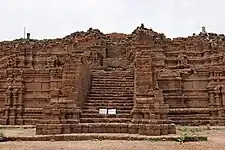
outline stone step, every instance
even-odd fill
[[[93,77],[92,75],[91,81],[127,81],[134,82],[134,77],[117,77],[105,76]]]
[[[134,101],[132,100],[93,100],[89,99],[84,102],[86,103],[132,103],[133,105]]]
[[[116,77],[134,77],[134,74],[132,73],[120,73],[114,74],[116,73],[112,74],[114,73],[92,73],[91,75],[95,77],[101,76],[105,76]]]
[[[92,80],[92,82],[90,83],[95,84],[134,84],[134,82],[133,81],[129,81],[125,80],[124,81],[114,80],[110,80],[106,81],[102,80]]]
[[[117,76],[119,77],[107,76],[95,76],[97,77],[93,76],[92,77],[91,79],[95,81],[100,80],[107,81],[111,80],[111,81],[115,80],[122,81],[126,80],[129,81],[134,81],[134,77],[123,77]]]
[[[111,78],[110,76],[106,78],[101,78],[101,76],[96,77],[98,76],[94,77],[92,75],[92,81],[100,81],[98,80],[105,81],[127,81],[134,82],[134,78],[132,77],[116,77],[118,78],[113,77]]]
[[[97,73],[98,74],[102,74],[100,73],[105,74],[119,74],[123,73],[124,74],[125,73],[130,74],[133,72],[129,70],[125,70],[121,71],[123,70],[118,70],[106,71],[100,70],[102,71],[96,70],[92,71],[93,74]]]
[[[124,110],[132,110],[133,108],[133,106],[116,106],[112,107],[106,106],[84,106],[84,109],[92,109],[90,110],[95,109],[97,110],[102,109],[111,109]]]
[[[133,100],[133,97],[107,97],[97,96],[99,97],[95,96],[94,97],[92,96],[87,96],[87,100]]]
[[[92,76],[92,80],[102,80],[106,81],[111,80],[118,80],[122,81],[126,80],[130,81],[134,81],[134,76],[123,76],[117,75],[119,76],[115,76],[105,75],[107,76],[99,75],[94,75],[96,76],[92,75],[91,78]]]
[[[131,115],[129,114],[122,114],[108,115],[104,115],[96,113],[82,113],[81,116],[81,118],[131,118]]]
[[[92,73],[91,75],[96,77],[99,76],[105,76],[118,77],[118,76],[123,77],[134,77],[134,74],[132,73]]]
[[[206,125],[210,124],[210,120],[172,120],[172,124],[173,123],[177,125],[188,126],[193,126]]]
[[[129,76],[133,76],[133,73],[131,72],[119,71],[121,72],[106,71],[108,72],[92,72],[92,75],[107,75],[114,76],[121,75],[119,76],[123,75],[121,76],[125,75]]]
[[[123,94],[132,94],[133,96],[133,90],[129,89],[120,89],[122,90],[116,89],[98,89],[94,88],[96,89],[91,89],[89,90],[89,94],[115,94],[113,95],[120,94],[120,95]]]
[[[131,87],[114,86],[112,86],[104,87],[106,86],[102,86],[98,87],[93,87],[92,86],[91,91],[107,91],[114,92],[112,91],[117,92],[132,91],[134,91],[134,87],[133,86]]]
[[[111,77],[105,78],[96,77],[91,79],[93,80],[91,81],[102,81],[107,82],[111,81],[114,82],[119,81],[124,82],[125,81],[130,82],[134,82],[134,81],[133,77],[132,79],[128,78],[109,78]]]
[[[115,87],[134,87],[134,83],[127,83],[116,82],[112,83],[91,83],[91,87],[92,89],[96,87],[107,87],[107,88],[112,86]]]
[[[23,116],[23,119],[40,119],[44,116],[42,115],[38,116]]]
[[[204,117],[202,118],[207,117],[211,117],[211,114],[209,113],[202,114],[200,113],[196,113],[182,114],[170,114],[169,112],[168,116],[171,117],[181,118],[190,117],[196,117],[200,118]]]
[[[96,88],[94,89],[90,89],[89,94],[133,94],[133,90],[131,89],[119,89],[121,90],[117,89],[110,89],[106,88],[108,89],[102,89]]]
[[[183,116],[184,117],[178,116],[179,117],[175,116],[171,117],[169,115],[169,119],[174,120],[178,120],[176,121],[181,120],[208,120],[212,117],[208,116],[210,117],[206,117],[200,116],[202,117],[196,116],[195,117],[191,116],[193,117]]]
[[[102,93],[97,93],[93,94],[95,93],[91,93],[87,96],[92,97],[133,97],[133,94],[118,93],[106,93],[108,94]]]
[[[81,128],[81,132],[84,133],[127,133],[129,132],[128,127],[128,123],[80,123]]]
[[[127,123],[131,121],[131,118],[80,118],[80,122],[83,123]]]
[[[110,84],[115,85],[113,84],[118,85],[118,84],[121,85],[119,84],[130,85],[134,85],[134,82],[132,81],[104,81],[100,80],[98,81],[92,81],[91,84],[108,84],[112,85]]]
[[[134,84],[132,83],[113,83],[109,84],[105,83],[107,84],[101,83],[92,83],[91,86],[92,88],[99,87],[107,87],[105,88],[112,87],[134,87]]]
[[[127,106],[133,106],[133,103],[85,103],[84,105],[86,106],[84,107],[89,106],[95,106],[104,108],[105,107],[110,107],[114,108],[115,107],[122,106],[126,107]]]
[[[117,91],[113,90],[115,91],[105,90],[97,90],[99,91],[92,89],[91,89],[89,93],[90,94],[113,94],[114,95],[119,94],[117,95],[129,94],[133,96],[133,92],[132,90],[128,91],[130,90],[124,90],[120,91],[120,90]]]
[[[97,113],[98,115],[99,111],[98,109],[84,109],[83,108],[82,113]],[[116,110],[118,114],[124,114],[122,113],[129,114],[131,113],[131,110]]]

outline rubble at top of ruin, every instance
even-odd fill
[[[93,45],[106,45],[127,44],[131,44],[137,42],[143,41],[147,41],[147,43],[141,43],[143,44],[147,44],[149,40],[155,43],[159,43],[165,45],[178,45],[176,46],[183,45],[187,46],[190,45],[198,45],[202,47],[207,47],[209,46],[214,48],[212,49],[217,49],[223,47],[225,44],[225,35],[221,34],[202,32],[198,34],[193,34],[192,36],[184,37],[179,37],[171,39],[166,37],[163,33],[158,33],[149,28],[144,27],[144,24],[140,24],[142,25],[138,27],[130,34],[117,33],[105,34],[99,30],[90,28],[85,32],[84,31],[76,32],[62,38],[37,40],[35,39],[18,39],[11,41],[4,41],[0,42],[0,52],[20,47],[28,46],[43,48],[47,48],[52,47],[58,44],[67,45],[71,43],[74,45],[84,46]]]

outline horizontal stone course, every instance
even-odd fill
[[[112,134],[106,133],[108,134],[96,133],[87,133],[83,134],[72,134],[54,135],[47,135],[29,136],[10,137],[8,137],[3,141],[53,141],[51,140],[58,141],[74,141],[91,140],[95,140],[93,139],[100,140],[125,140],[134,141],[136,140],[141,141],[145,140],[152,141],[179,141],[177,140],[181,137],[172,135],[173,136],[146,136],[134,134],[121,134],[123,135],[116,133]],[[197,141],[207,141],[208,138],[205,136],[198,136],[194,137],[187,137],[188,141],[192,142]]]
[[[66,134],[64,130],[67,129],[68,133],[126,133],[133,134],[148,135],[155,136],[171,134],[175,134],[176,132],[174,125],[170,124],[166,124],[162,125],[158,124],[138,124],[120,123],[79,123],[81,124],[66,125],[60,124],[62,125],[53,125],[49,124],[48,126],[46,125],[39,125],[39,129],[43,128],[43,130],[37,131],[37,134],[59,134],[63,133]]]

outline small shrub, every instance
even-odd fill
[[[2,132],[0,132],[0,136],[1,138],[5,138],[5,134]]]
[[[188,129],[186,126],[185,128],[181,128],[179,129],[181,132],[181,136],[176,140],[181,143],[182,143],[190,141],[207,141],[207,138],[205,137],[200,137],[196,136],[196,132],[201,132],[204,130],[200,129],[196,128],[198,129]]]
[[[0,141],[5,141],[6,139],[6,137],[4,133],[2,132],[0,132]]]
[[[179,140],[177,141],[181,143],[186,142],[188,135],[188,133],[187,128],[184,128],[179,130],[181,131],[181,136],[176,140]]]

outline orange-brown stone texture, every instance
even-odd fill
[[[163,35],[146,28],[142,25],[129,34],[103,34],[98,30],[90,28],[87,32],[76,32],[61,39],[46,40],[21,39],[8,42],[0,42],[0,120],[0,124],[7,125],[36,125],[36,134],[87,133],[130,133],[148,135],[162,135],[175,133],[175,124],[186,125],[225,125],[224,119],[225,97],[225,36],[209,33],[202,33],[184,38],[169,39]],[[99,114],[99,109],[116,109],[116,114],[106,115]]]

